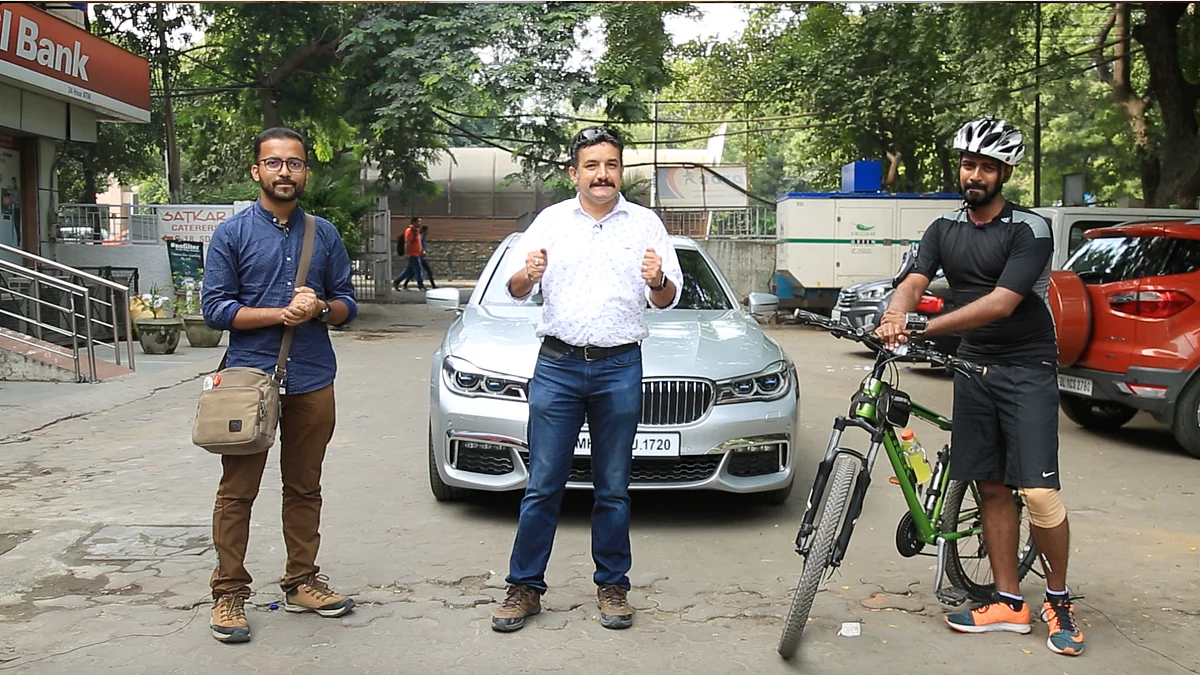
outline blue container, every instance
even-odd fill
[[[879,192],[882,188],[882,163],[875,161],[859,161],[846,164],[842,167],[841,182],[841,191],[847,193],[858,193]]]

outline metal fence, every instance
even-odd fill
[[[672,234],[686,236],[698,239],[721,238],[775,239],[776,214],[773,208],[764,206],[739,209],[715,210],[682,210],[661,208],[657,210],[667,229]]]
[[[360,224],[363,236],[363,252],[351,255],[351,277],[355,290],[356,301],[381,302],[389,300],[391,296],[392,266],[391,216],[389,211],[381,210],[367,214]]]
[[[56,210],[53,235],[57,241],[64,243],[114,244],[158,241],[158,210],[164,205],[98,204],[59,204]]]

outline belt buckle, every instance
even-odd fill
[[[583,353],[583,357],[585,361],[590,361],[599,360],[592,358],[589,354],[590,350],[594,349],[595,347],[591,345],[585,345],[582,349]]]

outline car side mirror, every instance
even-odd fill
[[[912,242],[907,250],[904,254],[900,265],[892,280],[892,289],[898,287],[903,280],[915,269],[918,259],[920,246],[919,242]]]
[[[757,292],[753,292],[748,295],[748,300],[749,312],[753,315],[771,315],[778,311],[779,300],[776,295]]]
[[[459,310],[461,305],[460,289],[453,287],[444,287],[442,288],[432,289],[426,292],[425,297],[426,305],[432,308],[454,311]]]

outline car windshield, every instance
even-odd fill
[[[1200,268],[1200,241],[1157,236],[1112,236],[1095,238],[1085,242],[1066,263],[1065,268],[1076,273],[1086,284],[1104,284],[1148,277],[1190,273]]]
[[[683,275],[684,282],[680,300],[675,310],[728,310],[733,308],[733,303],[720,282],[717,273],[696,249],[676,247],[676,252]],[[508,295],[505,288],[507,281],[504,273],[508,268],[513,249],[511,247],[505,250],[486,287],[481,299],[482,305],[495,306],[515,306],[541,304],[541,298],[537,295],[522,302],[515,302]]]

